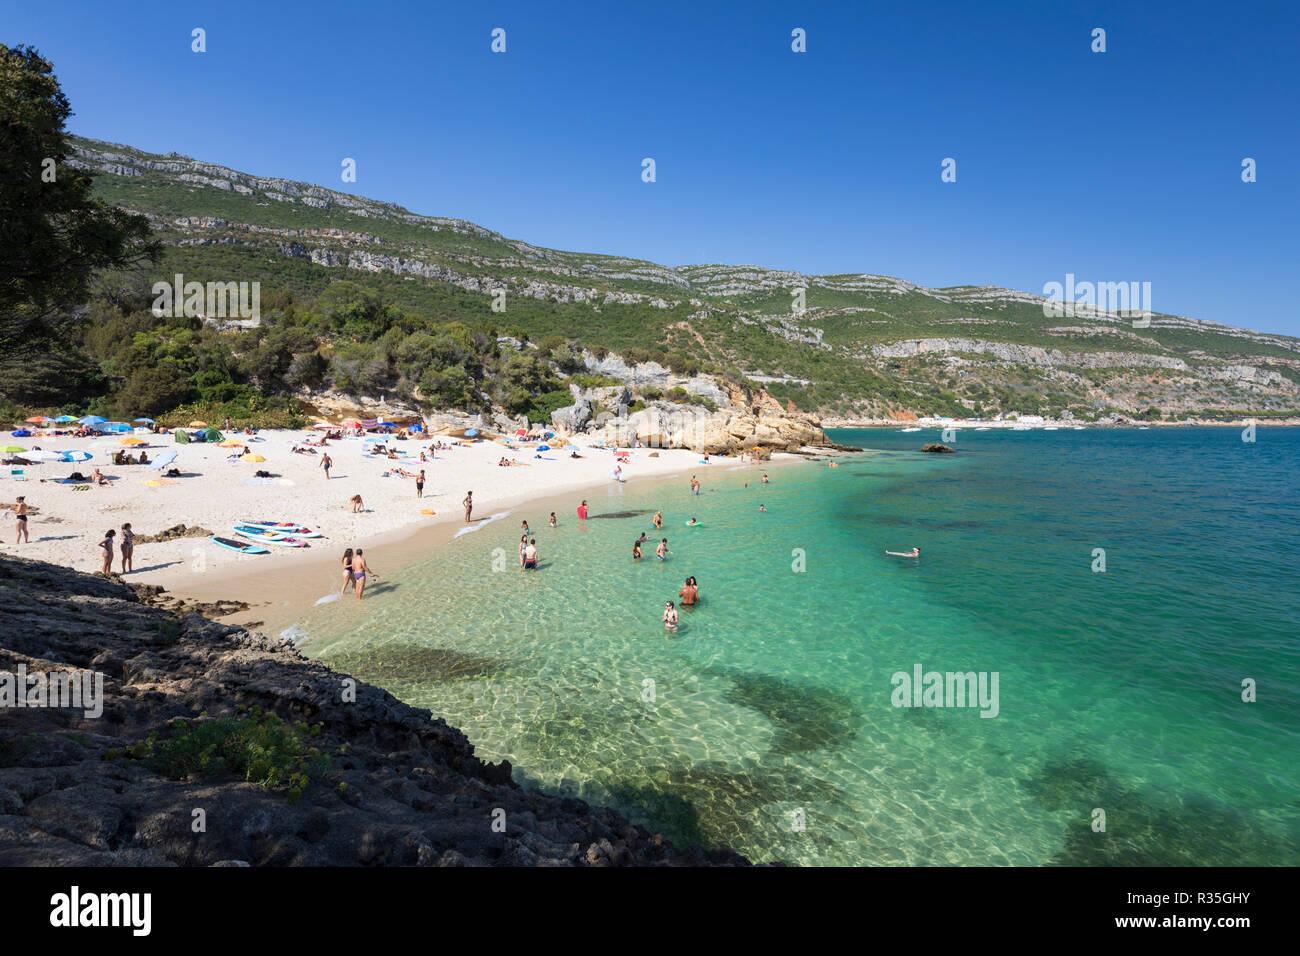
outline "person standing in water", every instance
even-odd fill
[[[656,549],[656,555],[658,559],[662,561],[665,560],[667,555],[673,553],[667,547],[667,539],[663,538]]]
[[[551,528],[557,528],[557,518],[555,512],[551,512],[549,518],[548,526]]]
[[[678,614],[672,600],[666,602],[663,618],[666,630],[670,632],[676,632],[678,623]]]
[[[109,529],[106,533],[104,540],[101,541],[99,545],[103,552],[103,562],[102,573],[107,574],[111,573],[112,566],[114,555],[114,540],[116,533],[113,529]]]
[[[765,472],[762,476],[761,482],[765,484],[770,482],[768,476]]]
[[[692,494],[698,496],[700,491],[700,484],[696,476],[693,475],[690,482]]]
[[[352,565],[357,599],[361,600],[365,588],[368,574],[377,580],[377,576],[368,566],[363,554],[363,550],[359,548],[355,552]]]
[[[525,563],[525,555],[528,539],[528,534],[525,532],[521,537],[518,548],[519,554],[519,565],[522,570]]]
[[[640,560],[642,556],[640,538],[634,541],[632,556],[634,560]]]
[[[465,510],[465,522],[470,524],[473,506],[472,495],[472,491],[468,491],[466,496],[462,503]]]
[[[656,530],[661,530],[663,524],[662,511],[658,510],[655,514],[653,520],[653,524]]]
[[[122,525],[120,546],[122,561],[122,573],[128,573],[133,571],[133,543],[135,535],[129,522]]]
[[[525,549],[523,567],[524,570],[536,570],[538,566],[538,554],[535,539],[529,539],[528,543]]]
[[[355,587],[355,580],[353,577],[353,548],[347,548],[343,554],[342,563],[343,579],[339,594],[341,595],[350,586]]]
[[[28,527],[28,506],[25,500],[25,496],[17,496],[16,501],[15,512],[16,544],[22,543],[25,539],[29,544],[30,542]]]
[[[577,515],[580,520],[586,520],[588,516],[588,509],[587,500],[583,499],[577,509]]]

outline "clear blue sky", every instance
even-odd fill
[[[0,42],[33,44],[52,60],[74,108],[72,132],[156,151],[172,150],[251,172],[310,181],[401,204],[419,213],[466,218],[515,238],[557,248],[635,256],[668,264],[749,263],[815,273],[876,272],[931,285],[990,284],[1039,292],[1050,281],[1150,281],[1154,309],[1298,336],[1300,43],[1296,6],[1285,3],[964,2],[803,4],[766,2],[370,3],[229,2],[33,3],[0,0]],[[358,182],[339,182],[343,157],[358,160]],[[191,53],[190,30],[206,28],[208,52]],[[1107,53],[1090,52],[1092,28],[1107,29]],[[1258,182],[1241,183],[1242,158],[1258,161]],[[507,53],[489,51],[494,26],[507,30]],[[943,158],[957,159],[957,183],[939,181]],[[641,182],[642,157],[657,160],[657,183]],[[807,53],[790,52],[794,27],[807,30]]]

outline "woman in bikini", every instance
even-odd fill
[[[30,539],[28,529],[28,506],[25,501],[25,496],[19,496],[16,500],[15,514],[16,530],[17,533],[16,544],[21,543],[26,539],[30,544]]]
[[[653,524],[656,530],[661,530],[663,524],[662,513],[660,509],[655,514],[653,518]]]
[[[133,543],[135,535],[129,522],[123,524],[121,531],[121,538],[120,545],[122,560],[122,573],[128,573],[133,571],[133,564],[132,560],[133,550]]]
[[[347,548],[344,553],[342,558],[343,582],[340,591],[340,595],[350,586],[354,586],[353,569],[353,548]]]
[[[670,632],[676,632],[678,624],[678,613],[672,600],[668,600],[665,609],[663,616],[666,630]]]
[[[98,544],[103,552],[103,562],[102,573],[107,574],[111,573],[114,554],[114,540],[116,533],[114,529],[109,529],[106,533],[105,538]]]
[[[377,579],[377,575],[369,569],[361,549],[357,549],[353,559],[353,575],[355,583],[355,589],[358,600],[362,598],[366,583],[367,574]]]

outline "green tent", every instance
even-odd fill
[[[190,437],[187,431],[181,428],[178,428],[173,431],[174,442],[183,444],[190,442]]]
[[[225,439],[221,432],[214,428],[209,427],[202,432],[204,436],[205,441],[209,443],[219,442]]]

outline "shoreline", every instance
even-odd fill
[[[159,585],[168,593],[187,602],[210,603],[237,600],[248,604],[248,608],[216,617],[224,624],[256,628],[275,638],[309,612],[324,594],[339,592],[341,547],[325,553],[304,555],[299,561],[279,562],[271,569],[230,565],[198,575],[178,570],[162,573],[148,583]],[[358,543],[378,557],[375,563],[381,578],[401,571],[433,555],[459,537],[468,526],[457,516],[425,524],[413,522],[383,531]],[[608,480],[587,482],[538,494],[523,493],[495,501],[471,526],[476,528],[495,515],[527,508],[541,515],[540,521],[528,519],[533,527],[545,527],[545,515],[554,510],[560,523],[578,521],[574,509],[583,495],[608,486]],[[741,466],[729,458],[719,458],[707,466],[696,464],[697,473],[704,475],[715,464],[725,464],[728,469],[737,467],[774,470],[811,459],[782,452],[766,462]],[[675,470],[626,479],[627,485],[689,479]]]

